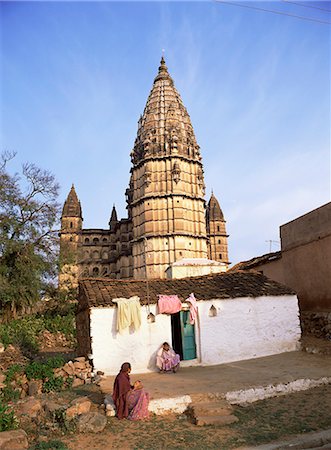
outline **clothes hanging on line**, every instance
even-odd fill
[[[141,323],[141,307],[140,300],[138,296],[134,296],[129,298],[123,298],[113,299],[112,301],[117,304],[117,318],[116,329],[121,335],[125,329],[131,326],[136,330],[140,329]]]
[[[185,300],[190,304],[190,324],[193,325],[197,319],[198,315],[198,307],[197,302],[193,293],[191,293],[189,297]]]
[[[159,295],[158,298],[158,305],[159,313],[162,314],[174,314],[178,312],[182,309],[182,304],[177,295]]]

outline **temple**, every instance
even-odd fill
[[[110,218],[108,229],[83,229],[82,209],[74,187],[72,187],[63,207],[60,237],[61,268],[59,276],[59,284],[63,286],[68,282],[75,284],[79,278],[95,276],[102,277],[146,279],[165,278],[167,269],[171,264],[184,259],[210,259],[223,263],[225,270],[228,266],[228,247],[224,216],[214,193],[206,205],[205,190],[203,163],[189,115],[169,73],[163,56],[144,110],[138,122],[138,129],[131,156],[132,165],[129,184],[126,194],[128,217],[119,220],[114,205]]]

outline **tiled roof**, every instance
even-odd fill
[[[249,260],[240,262],[238,263],[230,269],[229,268],[229,272],[234,272],[240,270],[250,270],[261,265],[266,264],[279,259],[281,258],[281,251],[277,251],[277,252],[270,253],[257,257],[255,257]]]
[[[196,277],[177,279],[148,280],[148,288],[146,280],[136,280],[130,279],[120,280],[105,278],[87,278],[79,280],[80,300],[80,309],[85,309],[86,307],[105,306],[114,306],[113,299],[122,297],[127,298],[138,295],[142,304],[147,304],[147,287],[149,292],[149,303],[157,303],[158,294],[177,294],[181,300],[185,300],[192,291],[197,300],[226,299],[247,297],[294,295],[293,290],[279,283],[269,279],[260,273],[250,272],[236,272],[231,273],[216,274]]]

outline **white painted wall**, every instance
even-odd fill
[[[262,297],[254,298],[242,298],[199,302],[199,307],[201,351],[201,364],[210,365],[261,357],[284,352],[297,350],[301,332],[299,320],[299,313],[297,296],[287,296]],[[208,317],[209,309],[213,304],[217,310],[217,317]]]
[[[155,369],[155,363],[156,353],[162,343],[166,341],[171,343],[171,317],[167,315],[157,315],[155,323],[148,323],[147,320],[148,311],[146,306],[142,306],[141,311],[141,326],[139,330],[126,330],[123,334],[119,334],[116,330],[116,320],[117,308],[91,308],[91,329],[93,362],[95,369],[104,371],[106,375],[117,374],[122,363],[127,361],[131,363],[132,369],[135,373],[141,373],[148,372]],[[150,310],[156,316],[156,305],[151,305]]]
[[[199,314],[199,322],[196,326],[196,338],[198,361],[203,365],[214,365],[297,350],[301,332],[300,328],[298,302],[296,296],[284,296],[249,298],[241,298],[225,300],[202,301],[198,302]],[[142,306],[142,321],[141,328],[137,331],[127,331],[122,335],[116,332],[116,308],[91,308],[91,327],[93,362],[96,370],[102,370],[108,375],[117,374],[122,363],[126,361],[130,362],[135,373],[143,373],[155,370],[155,358],[157,350],[164,341],[171,343],[171,316],[162,314],[156,315],[156,305],[152,304],[150,308],[157,320],[151,324],[147,322],[147,307]],[[213,304],[217,310],[217,316],[209,318],[209,309]],[[196,365],[197,360],[193,360],[191,364]],[[190,362],[185,361],[186,367]]]

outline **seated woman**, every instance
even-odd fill
[[[129,413],[128,409],[127,398],[127,394],[131,389],[130,379],[129,375],[131,371],[131,364],[127,362],[122,364],[120,371],[116,377],[114,382],[113,391],[113,395],[112,395],[114,403],[116,410],[116,417],[119,419],[127,418]]]
[[[137,420],[148,419],[149,417],[148,404],[149,406],[149,395],[143,387],[142,383],[139,380],[134,383],[133,389],[128,392],[126,399],[129,413],[127,418],[130,420]]]
[[[166,372],[173,371],[174,373],[178,370],[180,361],[180,356],[177,354],[175,352],[170,346],[167,342],[164,342],[161,347],[157,353],[156,364],[159,369],[161,373]]]

